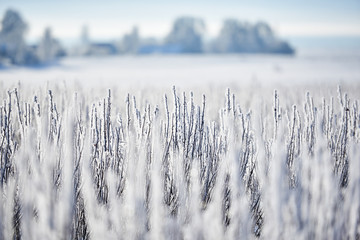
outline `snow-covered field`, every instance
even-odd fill
[[[263,239],[360,239],[360,55],[354,53],[329,55],[308,53],[293,57],[263,55],[193,56],[150,56],[77,59],[64,59],[58,65],[45,68],[10,68],[0,70],[0,155],[0,239],[123,239],[251,239],[259,237]]]
[[[70,58],[62,60],[58,65],[45,68],[11,68],[0,71],[0,81],[5,82],[24,81],[34,83],[50,81],[80,81],[92,86],[108,84],[115,84],[119,86],[138,86],[138,84],[161,87],[181,86],[202,87],[210,84],[226,86],[231,83],[241,86],[256,85],[273,87],[277,84],[294,85],[312,84],[317,83],[334,85],[344,83],[360,83],[360,54],[355,52],[326,54],[322,53],[305,52],[294,56],[268,55],[191,55],[179,56],[155,55],[91,58]]]

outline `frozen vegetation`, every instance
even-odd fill
[[[287,88],[270,91],[249,88],[223,91],[197,88],[193,92],[177,88],[152,91],[145,88],[128,93],[118,88],[92,90],[58,84],[33,89],[19,84],[9,90],[1,86],[0,127],[0,178],[0,239],[254,239],[360,239],[360,120],[358,87],[327,89],[327,94],[315,88],[308,90]]]

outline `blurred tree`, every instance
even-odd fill
[[[197,18],[189,17],[182,17],[175,20],[173,27],[171,31],[166,38],[165,41],[166,44],[178,45],[180,47],[180,51],[184,53],[199,53],[203,52],[203,41],[202,37],[205,30],[205,24],[203,20]]]
[[[24,36],[27,30],[27,24],[23,20],[19,13],[13,10],[7,10],[1,23],[0,42],[0,58],[3,61],[9,61],[13,64],[32,64],[38,62],[38,60],[33,50],[25,44]]]
[[[81,44],[85,46],[89,45],[90,43],[89,31],[88,26],[84,25],[82,28],[81,35]]]
[[[131,32],[127,34],[124,35],[120,45],[120,52],[136,54],[138,50],[139,46],[140,40],[139,34],[138,27],[134,26]]]
[[[219,35],[215,41],[214,48],[213,46],[215,52],[226,53],[232,53],[230,52],[239,53],[243,52],[246,53],[283,53],[290,54],[295,51],[290,47],[288,43],[278,40],[275,36],[271,28],[268,24],[264,22],[260,22],[254,25],[252,25],[246,22],[241,22],[237,20],[233,19],[227,19],[224,23]]]
[[[39,45],[38,44],[37,53],[41,62],[48,62],[65,55],[65,51],[62,47],[57,39],[53,38],[51,29],[50,28],[46,28],[44,32],[44,34]]]

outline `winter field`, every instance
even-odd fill
[[[238,55],[216,56],[150,56],[78,59],[65,59],[56,66],[37,68],[14,67],[0,70],[0,156],[0,239],[256,239],[360,239],[360,55],[352,53],[332,55],[302,54],[295,56]]]

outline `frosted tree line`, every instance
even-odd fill
[[[183,53],[187,54],[214,53],[270,53],[293,54],[295,50],[286,42],[278,39],[269,25],[264,22],[253,24],[232,19],[226,20],[217,37],[209,41],[205,41],[204,37],[206,33],[206,24],[202,19],[191,17],[182,17],[175,19],[172,28],[166,37],[162,40],[154,39],[142,39],[138,28],[134,27],[130,33],[124,35],[120,40],[111,42],[91,42],[89,35],[89,30],[85,27],[82,31],[86,30],[86,41],[84,41],[84,32],[82,33],[80,44],[74,48],[65,49],[62,45],[59,40],[54,37],[50,28],[46,28],[43,35],[38,43],[31,46],[26,43],[26,34],[29,27],[17,11],[9,9],[5,13],[1,22],[0,41],[0,64],[29,65],[48,63],[66,55],[98,55],[121,54],[167,53]]]
[[[45,30],[40,42],[36,48],[27,45],[25,38],[26,33],[28,29],[28,26],[17,11],[11,9],[6,11],[1,23],[0,40],[0,63],[20,65],[31,65],[49,62],[65,54],[65,52],[58,40],[54,39],[49,28]]]

